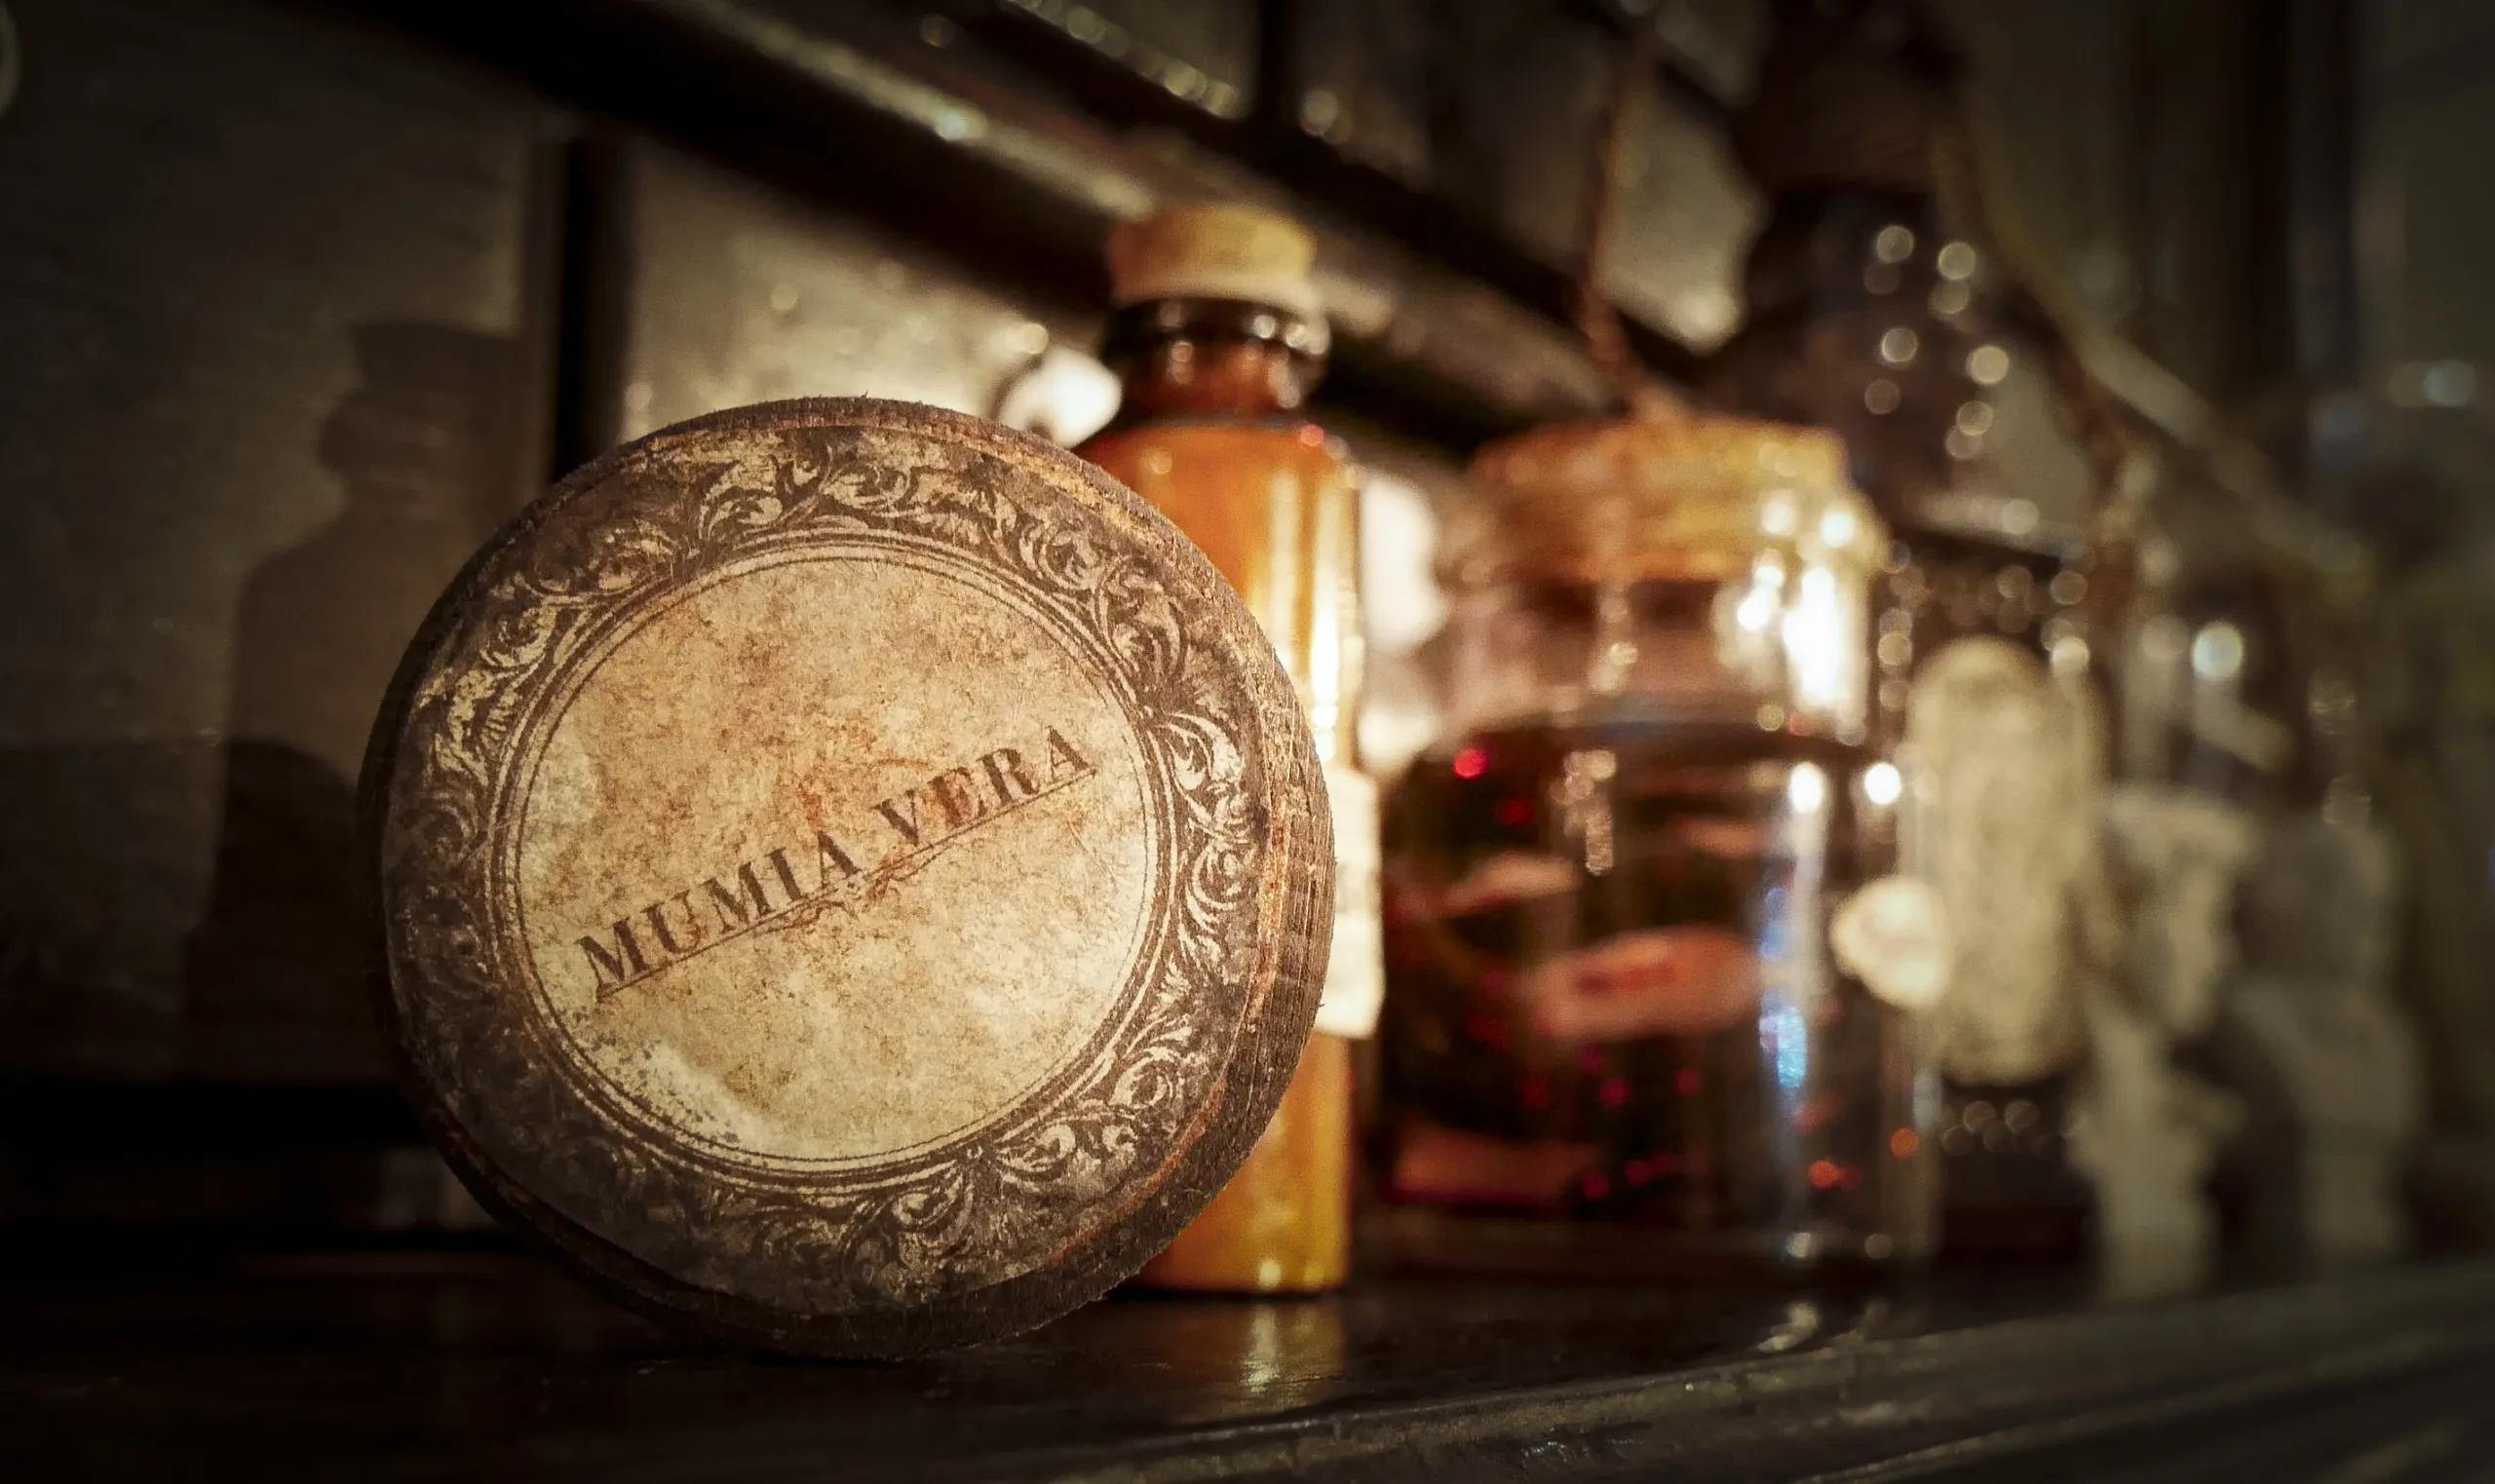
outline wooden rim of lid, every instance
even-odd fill
[[[984,421],[921,406],[861,400],[775,402],[680,423],[595,460],[522,513],[466,568],[413,642],[376,726],[362,791],[364,877],[389,1025],[419,1111],[471,1189],[613,1296],[672,1320],[779,1349],[851,1356],[900,1355],[1007,1335],[1070,1311],[1135,1271],[1219,1191],[1273,1114],[1314,1020],[1330,929],[1332,850],[1316,753],[1292,688],[1250,613],[1177,530],[1113,480],[1060,449]]]

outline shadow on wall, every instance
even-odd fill
[[[345,483],[346,506],[332,522],[263,563],[246,583],[237,628],[220,832],[209,908],[184,944],[181,1070],[194,1077],[297,1083],[356,1082],[386,1076],[387,1062],[368,999],[365,953],[354,919],[354,787],[373,715],[404,646],[445,585],[508,512],[522,427],[521,350],[512,341],[434,324],[379,322],[354,332],[361,382],[323,425],[320,461]]]
[[[128,1078],[163,1077],[173,1071],[180,1009],[175,956],[178,933],[199,900],[199,802],[211,796],[219,777],[217,751],[204,739],[142,737],[0,749],[0,1077],[29,1071]]]

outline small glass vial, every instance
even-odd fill
[[[1324,369],[1328,330],[1310,278],[1314,242],[1293,222],[1239,205],[1188,205],[1166,209],[1115,233],[1107,251],[1117,305],[1101,354],[1125,384],[1122,409],[1110,426],[1078,450],[1162,511],[1200,547],[1258,616],[1305,703],[1326,776],[1337,852],[1337,906],[1324,1008],[1289,1090],[1257,1146],[1224,1191],[1138,1278],[1150,1287],[1237,1292],[1318,1291],[1340,1286],[1350,1272],[1353,1176],[1353,1042],[1371,1034],[1382,989],[1376,896],[1376,806],[1373,786],[1359,770],[1356,734],[1362,653],[1358,582],[1358,483],[1345,448],[1301,411]]]
[[[1930,889],[1895,876],[1901,774],[1865,745],[1868,586],[1887,542],[1870,508],[1845,481],[1841,444],[1816,430],[1656,409],[1626,420],[1548,429],[1485,449],[1475,475],[1499,507],[1498,549],[1461,565],[1451,623],[1450,736],[1412,765],[1387,805],[1388,995],[1381,1040],[1385,1234],[1401,1261],[1475,1271],[1664,1273],[1729,1265],[1747,1271],[1921,1258],[1932,1244],[1935,1197],[1924,1121],[1938,1088],[1918,1071],[1917,1013],[1946,981],[1948,932]]]

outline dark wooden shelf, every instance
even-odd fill
[[[0,1314],[0,1448],[18,1478],[90,1476],[415,1479],[1357,1479],[2120,1477],[2374,1480],[2475,1476],[2495,1455],[2495,1263],[2438,1265],[2146,1305],[2092,1307],[2063,1284],[1947,1278],[1878,1296],[1389,1283],[1319,1301],[1229,1302],[1117,1296],[1021,1340],[916,1363],[877,1366],[793,1363],[679,1339],[622,1313],[521,1255],[469,1251],[286,1255],[140,1267],[15,1262]]]

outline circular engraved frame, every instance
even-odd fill
[[[1330,925],[1331,848],[1314,750],[1290,686],[1252,617],[1186,540],[1115,482],[1054,446],[978,420],[914,405],[807,400],[718,414],[668,429],[593,462],[527,510],[470,564],[417,635],[376,727],[363,788],[370,914],[388,979],[382,1002],[420,1109],[455,1165],[489,1204],[541,1234],[610,1293],[712,1330],[791,1349],[849,1354],[900,1354],[1011,1333],[1082,1304],[1136,1269],[1219,1190],[1272,1114],[1314,1018]],[[589,658],[611,651],[655,609],[742,569],[811,556],[878,556],[952,573],[1038,617],[1118,701],[1143,756],[1156,843],[1150,925],[1117,1005],[1086,1048],[995,1117],[896,1157],[793,1170],[737,1158],[653,1123],[582,1059],[545,1008],[519,927],[512,861],[535,759]]]
[[[802,521],[792,536],[741,552],[723,564],[701,563],[672,582],[634,591],[599,630],[547,663],[548,679],[509,751],[517,760],[510,788],[516,812],[509,827],[495,830],[494,893],[515,928],[525,920],[518,857],[534,778],[551,734],[601,663],[633,640],[661,609],[742,576],[808,560],[886,562],[955,582],[1039,627],[1106,692],[1108,675],[1133,678],[1128,659],[1104,648],[1094,634],[1068,626],[1063,614],[1033,603],[1020,586],[1001,581],[951,548],[879,533],[825,532]],[[1162,962],[1174,948],[1166,914],[1147,914],[1142,951],[1134,956],[1114,1008],[1081,1050],[1042,1077],[1015,1105],[908,1149],[860,1158],[802,1161],[723,1144],[672,1126],[647,1100],[600,1068],[562,1024],[524,947],[508,960],[532,989],[548,1032],[584,1097],[599,1102],[613,1122],[636,1124],[658,1142],[683,1141],[681,1154],[713,1160],[728,1178],[812,1178],[826,1166],[841,1166],[850,1180],[908,1179],[966,1135],[1025,1112],[1030,1098],[1061,1098],[1070,1078],[1100,1076],[1103,1055],[1122,1050],[1143,1064],[1165,1064],[1167,1046],[1132,1039],[1134,1012],[1147,1008],[1169,1022],[1180,1005],[1147,991],[1183,973]],[[1171,900],[1192,890],[1171,850],[1174,814],[1195,794],[1243,782],[1234,769],[1197,769],[1193,790],[1180,780],[1171,748],[1144,745],[1150,728],[1173,721],[1169,708],[1145,704],[1131,686],[1113,693],[1136,748],[1146,760],[1156,899]],[[1254,848],[1233,828],[1196,831],[1194,867],[1218,846]],[[812,926],[832,906],[811,900],[780,916],[776,928]],[[1197,914],[1209,924],[1219,911]]]

